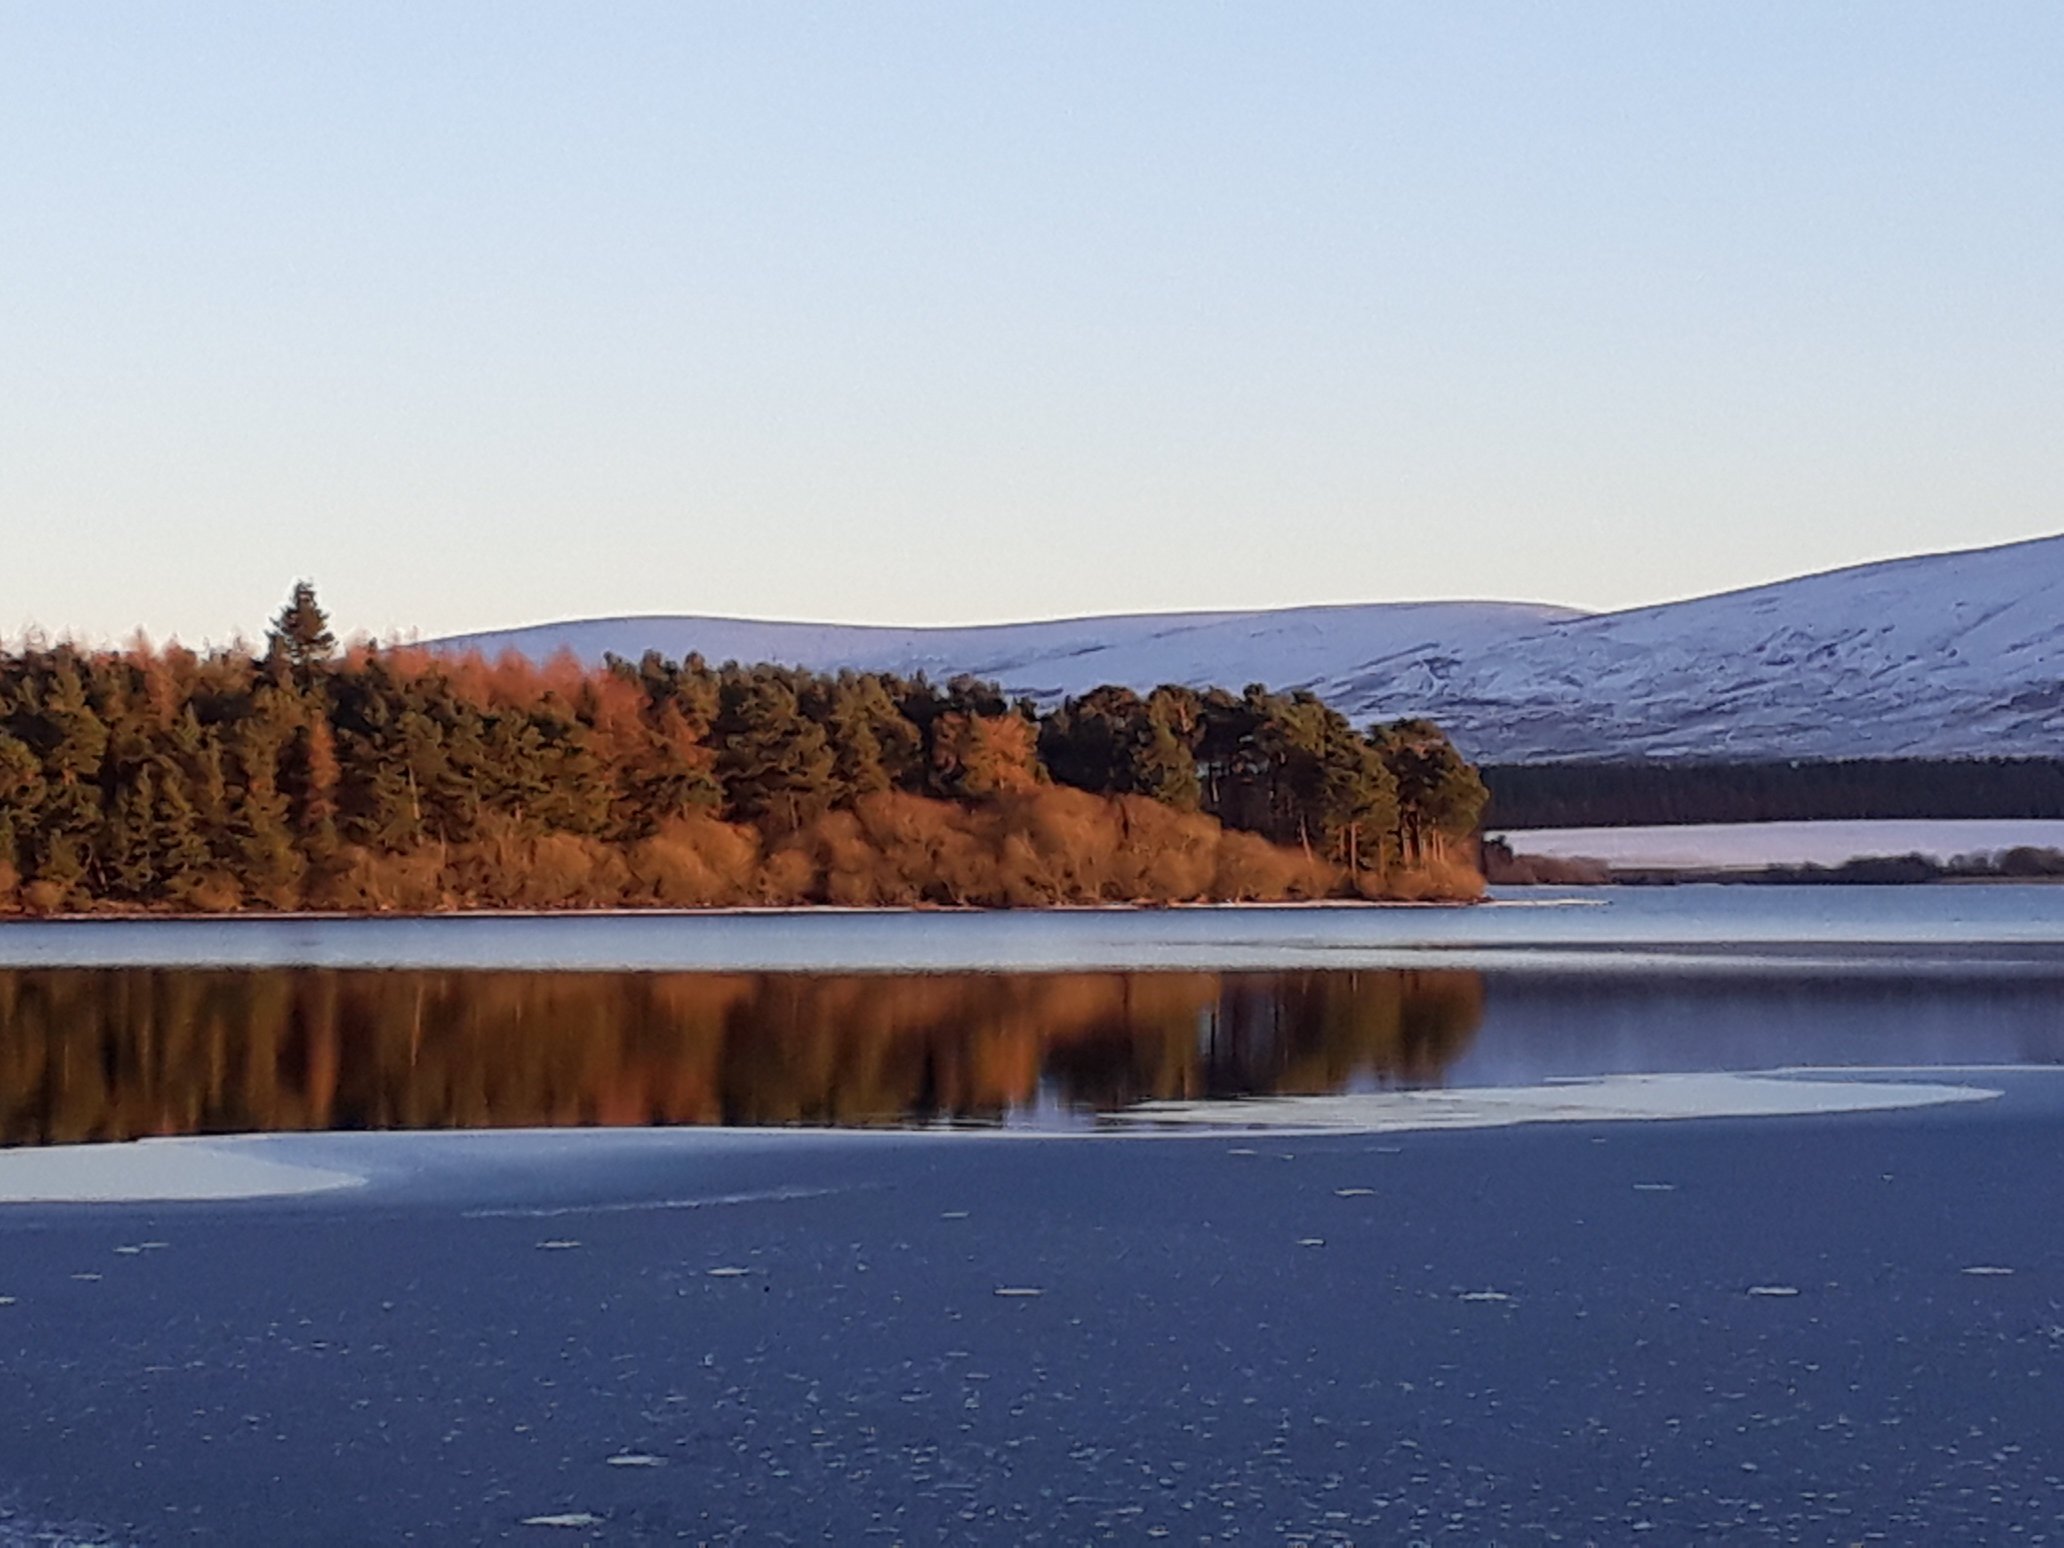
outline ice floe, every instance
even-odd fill
[[[1124,1121],[1147,1124],[1208,1125],[1217,1129],[1259,1127],[1312,1131],[1373,1132],[1480,1128],[1539,1122],[1645,1121],[1718,1117],[1801,1116],[1889,1110],[1996,1099],[1998,1090],[1970,1085],[1867,1079],[1807,1079],[1788,1076],[1700,1073],[1615,1076],[1527,1087],[1375,1092],[1342,1095],[1261,1097],[1236,1101],[1172,1101],[1143,1103],[1117,1116]],[[1349,1197],[1357,1190],[1334,1190]]]
[[[154,1138],[128,1142],[0,1150],[0,1203],[180,1202],[306,1195],[359,1186],[365,1179],[357,1174],[264,1158],[252,1152],[260,1140],[207,1138]]]
[[[610,1201],[544,1206],[491,1207],[465,1211],[467,1219],[547,1219],[578,1215],[595,1215],[699,1210],[771,1202],[783,1202],[822,1198],[838,1192],[856,1191],[852,1188],[786,1187],[702,1196]],[[412,1133],[402,1138],[439,1138]],[[596,1131],[569,1131],[577,1137]],[[528,1136],[512,1131],[520,1141]],[[691,1134],[720,1131],[694,1130]],[[654,1130],[654,1135],[671,1132]]]
[[[783,1145],[809,1135],[859,1147],[889,1140],[946,1144],[1113,1142],[1146,1137],[1180,1140],[1190,1131],[1238,1136],[1252,1130],[1365,1133],[1486,1128],[1525,1123],[1828,1115],[1986,1101],[2002,1092],[1977,1082],[1994,1070],[1959,1071],[1955,1082],[1889,1070],[1623,1075],[1529,1086],[1145,1103],[1113,1116],[1090,1134],[1025,1130],[871,1131],[647,1130],[628,1135],[599,1130],[163,1138],[119,1143],[0,1149],[0,1205],[200,1202],[338,1194],[355,1188],[405,1186],[433,1176],[448,1185],[476,1174],[494,1195],[513,1166],[565,1176],[574,1165],[648,1155],[681,1156]],[[633,1210],[690,1209],[820,1198],[845,1188],[792,1187],[705,1196],[511,1204],[493,1203],[465,1212],[467,1217],[541,1218]],[[541,1250],[571,1250],[582,1244],[570,1236],[535,1243]],[[1357,1185],[1334,1190],[1342,1200],[1374,1196],[1374,1189]],[[126,1259],[165,1244],[151,1241],[115,1249]],[[1636,1190],[1666,1192],[1670,1184],[1639,1181]],[[1259,1153],[1247,1145],[1222,1152],[1250,1159]],[[940,1219],[966,1219],[966,1210],[951,1210]]]

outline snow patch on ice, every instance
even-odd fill
[[[117,1143],[0,1150],[0,1203],[192,1202],[308,1195],[361,1186],[365,1180],[362,1175],[263,1158],[253,1153],[255,1142],[247,1139],[157,1138]]]
[[[1143,1103],[1116,1116],[1121,1120],[1142,1123],[1357,1132],[1469,1129],[1542,1122],[1644,1121],[1718,1117],[1799,1116],[1878,1111],[1994,1099],[2000,1091],[1975,1086],[1874,1080],[1807,1079],[1726,1073],[1615,1076],[1532,1087],[1377,1092],[1330,1096],[1259,1097],[1236,1101],[1172,1101]]]

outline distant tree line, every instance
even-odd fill
[[[2036,846],[2015,846],[2001,851],[1964,854],[1942,859],[1920,853],[1880,856],[1858,856],[1830,866],[1813,863],[1771,865],[1754,869],[1686,869],[1598,868],[1605,874],[1591,879],[1638,885],[1671,885],[1709,881],[1785,885],[1900,885],[1939,882],[2048,882],[2064,880],[2064,851]],[[1524,866],[1534,857],[1520,857],[1518,864]]]
[[[1481,772],[1491,796],[1483,818],[1488,830],[1699,823],[1914,818],[2064,818],[2064,758],[1891,759],[1745,763],[1613,762],[1486,766]]]
[[[1943,859],[1920,853],[1857,856],[1830,866],[1811,862],[1746,868],[1734,866],[1666,867],[1611,865],[1595,859],[1517,854],[1503,837],[1487,837],[1483,843],[1483,870],[1489,882],[1510,885],[1678,885],[1704,883],[1799,885],[1896,885],[1956,881],[2021,882],[2064,881],[2064,851],[2035,845],[1956,855]]]
[[[1473,840],[1486,792],[1437,728],[1417,720],[1359,730],[1309,693],[1099,689],[1043,714],[988,682],[666,660],[536,663],[359,646],[341,653],[311,587],[300,585],[259,651],[31,646],[0,654],[0,907],[30,910],[698,906],[795,903],[1008,905],[1065,902],[1474,895]]]

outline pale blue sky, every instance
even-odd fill
[[[24,625],[204,638],[258,629],[296,575],[313,575],[343,626],[430,633],[584,614],[665,611],[911,622],[1469,594],[1623,606],[1885,555],[2064,529],[2064,5],[2042,3],[1190,4],[370,3],[0,3],[0,635]]]

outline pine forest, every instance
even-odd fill
[[[571,659],[448,657],[420,647],[338,646],[311,586],[300,584],[258,650],[88,649],[32,642],[0,654],[0,910],[31,913],[777,906],[975,906],[1476,897],[1475,837],[1485,786],[1437,728],[1418,720],[1359,730],[1308,692],[1103,688],[1043,711],[984,682],[646,658],[588,669]]]

